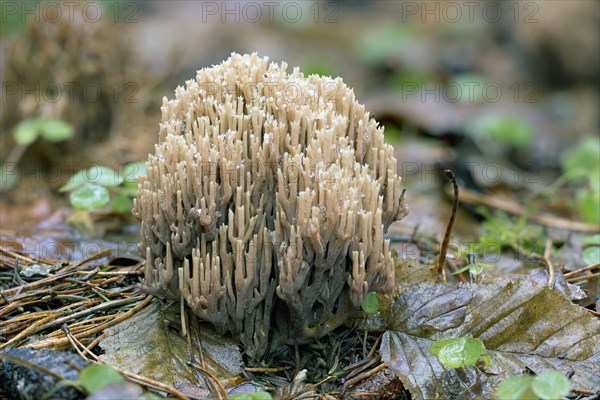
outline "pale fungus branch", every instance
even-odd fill
[[[271,325],[291,343],[305,343],[327,334],[345,321],[350,307],[359,307],[369,291],[390,292],[394,282],[394,269],[388,241],[382,236],[389,225],[407,214],[392,147],[384,143],[383,130],[355,99],[353,91],[338,78],[303,75],[297,68],[288,74],[286,64],[277,65],[255,55],[233,55],[222,64],[198,71],[196,78],[177,88],[174,99],[163,101],[159,141],[147,163],[148,176],[140,178],[134,214],[141,221],[142,249],[147,255],[146,280],[149,287],[166,294],[182,296],[199,317],[212,323],[220,333],[230,332],[240,339],[249,357],[262,357],[268,350]]]

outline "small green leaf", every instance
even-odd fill
[[[505,380],[500,384],[496,393],[497,400],[538,400],[538,398],[531,388],[531,383],[533,379],[531,376],[522,375],[520,376],[513,376]]]
[[[21,122],[15,127],[14,132],[14,139],[18,144],[23,146],[27,146],[31,144],[39,137],[41,133],[40,124],[40,120],[36,118],[32,119],[27,119]]]
[[[596,224],[600,224],[600,191],[585,189],[580,189],[576,195],[577,203],[580,213],[584,220],[590,223]]]
[[[483,361],[486,366],[491,367],[492,365],[492,361],[488,353],[486,352],[484,352],[481,356],[481,357]]]
[[[559,400],[570,392],[570,384],[568,379],[560,371],[549,371],[536,376],[531,383],[532,390],[539,398],[547,400]]]
[[[486,91],[481,89],[490,83],[481,76],[473,74],[460,74],[451,77],[445,87],[445,92],[444,96],[449,102],[472,103],[478,103],[486,99],[484,95]]]
[[[316,75],[333,77],[337,76],[336,73],[337,68],[322,58],[315,58],[302,65],[301,69],[305,76]]]
[[[592,246],[583,250],[582,256],[584,261],[587,265],[591,265],[600,262],[600,246]]]
[[[127,193],[123,192],[120,192],[110,200],[110,205],[112,209],[115,213],[124,214],[129,214],[133,206],[131,197]]]
[[[585,179],[589,175],[591,171],[596,171],[600,170],[600,140],[596,137],[589,136],[583,139],[576,145],[565,152],[561,158],[561,165],[568,178],[573,181],[580,181]]]
[[[131,182],[125,181],[121,187],[120,188],[121,193],[125,194],[133,198],[137,196],[137,192],[138,188],[137,186],[137,182]]]
[[[124,171],[123,175],[125,183],[134,183],[137,185],[137,176],[143,176],[147,175],[146,162],[139,162],[137,163],[130,163],[125,165]]]
[[[117,186],[123,183],[124,177],[113,170],[102,166],[93,166],[85,170],[79,171],[71,177],[68,183],[60,188],[58,192],[66,192],[77,188],[86,183],[90,183],[97,184],[102,186],[111,187]]]
[[[398,50],[409,46],[414,43],[416,37],[411,28],[406,25],[394,24],[385,24],[377,27],[364,36],[363,39],[356,43],[356,51],[358,56],[367,63],[372,64],[377,64],[385,61],[391,56],[398,53]]]
[[[87,182],[85,173],[87,172],[85,170],[81,170],[76,173],[70,178],[68,183],[62,186],[58,191],[62,193],[65,192],[70,191],[86,183]]]
[[[584,245],[595,245],[600,246],[600,234],[598,234],[594,235],[588,236],[581,238],[581,243]]]
[[[484,344],[481,340],[473,338],[454,338],[450,339],[443,339],[433,344],[430,348],[430,353],[438,358],[441,364],[450,368],[459,368],[465,366],[475,365],[481,356],[487,355]],[[490,362],[489,356],[487,362]]]
[[[101,388],[113,382],[117,382],[123,380],[124,378],[119,372],[112,367],[104,364],[95,364],[87,367],[82,370],[78,378],[78,381],[85,390],[90,394],[95,392]]]
[[[491,264],[481,263],[474,263],[466,266],[453,273],[453,275],[459,274],[468,271],[473,275],[478,275],[482,273],[485,268],[492,268],[495,266]]]
[[[111,187],[120,185],[124,180],[122,176],[113,170],[109,168],[102,166],[93,166],[87,169],[85,174],[88,181],[102,186]]]
[[[455,339],[449,338],[445,338],[439,340],[435,342],[430,346],[429,351],[433,356],[437,357],[439,353],[440,350],[454,341],[455,341]]]
[[[104,187],[99,185],[87,183],[72,192],[70,196],[70,202],[73,207],[80,210],[90,210],[102,208],[104,206],[109,202],[110,198],[108,190]]]
[[[409,88],[412,89],[423,88],[426,83],[430,82],[434,82],[436,78],[435,74],[430,73],[420,70],[409,70],[403,69],[394,73],[394,74],[391,78],[391,86],[400,90],[405,91]]]
[[[66,140],[72,138],[74,135],[74,129],[72,125],[64,121],[53,119],[51,120],[46,120],[41,123],[41,134],[44,139],[53,142],[58,142]]]
[[[366,296],[361,306],[364,313],[368,315],[372,315],[376,314],[379,310],[379,301],[377,296],[375,292],[369,292]]]
[[[498,143],[508,145],[517,148],[524,148],[530,145],[533,139],[534,135],[532,128],[523,120],[509,115],[493,114],[486,114],[472,121],[467,129],[470,134],[477,137],[489,138]]]
[[[392,145],[398,142],[402,135],[401,131],[397,128],[392,125],[387,125],[385,126],[384,139],[385,143],[392,144]]]

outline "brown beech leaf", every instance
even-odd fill
[[[549,370],[557,370],[570,377],[571,387],[593,391],[600,389],[600,320],[584,309],[574,304],[558,292],[550,290],[528,277],[510,281],[473,285],[445,285],[426,283],[406,289],[393,301],[387,314],[388,331],[384,334],[380,350],[384,361],[416,399],[469,399],[492,398],[499,383],[511,375],[521,374],[529,370],[537,374]],[[485,366],[481,360],[477,365],[453,369],[444,367],[429,352],[430,345],[441,338],[475,337],[483,341],[493,363],[491,367]]]
[[[199,397],[208,394],[207,387],[202,378],[188,363],[190,359],[188,343],[179,331],[180,319],[177,305],[162,307],[160,302],[155,299],[149,306],[132,317],[107,330],[109,336],[100,342],[100,346],[104,349],[105,353],[102,357],[108,364],[145,377],[174,386],[190,396]],[[200,333],[206,368],[221,380],[226,380],[228,385],[235,385],[245,381],[241,376],[242,357],[236,342],[231,339],[217,335],[208,325],[202,325]]]

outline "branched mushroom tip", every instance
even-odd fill
[[[147,254],[146,279],[149,286],[164,293],[182,296],[199,317],[210,322],[221,332],[230,332],[240,339],[250,357],[260,357],[267,352],[271,325],[291,343],[308,342],[326,334],[344,322],[351,307],[359,307],[368,291],[388,292],[394,284],[394,269],[388,241],[383,239],[387,227],[407,214],[392,147],[384,143],[383,130],[355,99],[353,91],[339,78],[305,76],[296,68],[289,74],[285,63],[278,65],[256,55],[234,54],[220,65],[198,71],[196,78],[177,88],[174,99],[163,101],[159,141],[147,163],[148,175],[139,179],[134,215],[141,220],[141,250]]]

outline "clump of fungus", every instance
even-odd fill
[[[407,213],[392,147],[384,143],[383,130],[356,100],[353,91],[340,79],[313,75],[306,77],[296,68],[288,75],[286,63],[278,65],[256,55],[234,55],[221,64],[198,71],[196,78],[177,88],[174,100],[163,99],[159,141],[147,163],[148,176],[140,178],[133,213],[141,222],[141,248],[146,254],[146,282],[149,287],[161,292],[183,297],[197,316],[212,323],[220,333],[230,332],[240,339],[249,357],[260,357],[268,351],[270,326],[291,343],[307,343],[326,334],[346,321],[351,307],[359,307],[368,291],[388,292],[394,285],[394,270],[388,241],[384,239],[384,230]]]

